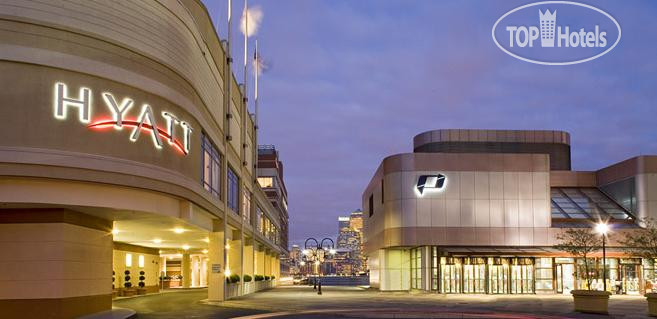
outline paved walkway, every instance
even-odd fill
[[[426,293],[386,292],[350,287],[324,287],[322,296],[317,295],[311,286],[286,286],[218,303],[210,303],[203,301],[207,296],[207,290],[182,291],[115,301],[115,306],[134,309],[138,314],[138,318],[271,318],[274,313],[282,313],[276,318],[305,318],[318,319],[341,318],[521,318],[540,318],[544,319],[571,318],[647,318],[647,303],[642,296],[612,296],[610,300],[610,316],[591,315],[576,313],[572,310],[572,297],[557,295],[442,295]]]
[[[444,295],[431,293],[382,292],[351,287],[325,287],[321,296],[316,294],[310,286],[289,286],[246,296],[221,303],[223,307],[239,307],[262,310],[268,312],[301,312],[311,310],[348,310],[366,309],[374,313],[368,316],[356,310],[357,317],[393,318],[392,313],[397,318],[423,318],[430,314],[434,317],[487,317],[500,316],[506,318],[516,315],[530,315],[536,318],[564,317],[571,318],[647,318],[647,303],[644,297],[636,296],[611,296],[610,301],[610,316],[580,314],[573,311],[572,296],[554,295]],[[340,317],[354,317],[343,312]],[[313,318],[325,318],[318,316]],[[440,314],[450,314],[445,316]]]

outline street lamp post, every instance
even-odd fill
[[[322,273],[321,264],[322,260],[325,258],[327,253],[331,255],[335,254],[334,243],[332,239],[328,238],[324,238],[321,242],[321,245],[316,239],[311,237],[306,240],[304,246],[303,255],[303,259],[302,263],[309,262],[314,266],[316,266],[318,275],[314,277],[313,284],[313,289],[318,290],[318,294],[321,295],[321,277]],[[313,241],[316,244],[313,246],[308,244]],[[328,240],[329,244],[325,245]]]
[[[325,256],[327,252],[332,256],[335,252],[334,247],[334,241],[330,238],[324,238],[321,242],[321,247],[324,251],[321,255]],[[321,287],[321,278],[322,272],[320,268],[320,276],[318,294],[320,295],[322,294]],[[324,245],[325,241],[329,241],[330,243],[328,247]]]
[[[317,248],[320,246],[318,241],[314,238],[307,238],[304,244],[303,257],[306,261],[310,262],[312,266],[310,267],[312,268],[317,265],[318,259],[317,252]],[[314,281],[313,279],[313,289],[317,289],[317,282],[316,277]],[[309,245],[309,242],[313,242],[316,244],[313,246]]]
[[[609,230],[609,228],[607,224],[601,222],[596,225],[596,232],[600,233],[602,235],[602,239],[603,259],[602,261],[603,265],[603,290],[607,292],[606,277],[606,235]]]

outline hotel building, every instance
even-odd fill
[[[594,171],[571,171],[570,135],[560,131],[457,130],[434,130],[415,135],[413,153],[395,154],[384,159],[363,193],[364,242],[372,286],[382,290],[424,290],[442,293],[517,294],[552,293],[568,293],[573,289],[587,289],[582,270],[583,261],[553,248],[558,234],[568,228],[592,228],[598,221],[607,221],[611,228],[607,252],[607,289],[615,293],[639,294],[643,292],[646,282],[655,280],[654,261],[625,255],[617,243],[626,233],[639,227],[638,221],[646,217],[657,217],[657,156],[640,156]],[[594,253],[594,288],[602,288],[602,253]]]
[[[195,287],[208,286],[208,300],[221,300],[275,285],[279,274],[279,255],[286,250],[281,232],[287,229],[287,216],[282,216],[256,181],[256,129],[239,84],[230,71],[231,58],[227,55],[226,41],[220,40],[201,0],[159,1],[9,1],[0,2],[0,121],[0,250],[0,307],[4,318],[70,318],[111,309],[113,294],[149,293],[168,286]],[[227,275],[267,276],[273,280],[225,284]]]

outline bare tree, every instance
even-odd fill
[[[641,220],[644,226],[643,228],[635,229],[625,234],[624,238],[620,240],[621,245],[624,246],[626,251],[633,256],[638,256],[652,261],[657,258],[657,222],[652,218],[646,218]]]
[[[592,253],[600,249],[601,245],[600,237],[595,234],[590,228],[571,228],[573,229],[568,229],[557,235],[557,239],[560,243],[554,246],[557,249],[568,253],[576,257],[580,257],[584,259],[585,277],[587,284],[588,290],[592,290],[592,279],[589,270],[589,263],[588,256]]]

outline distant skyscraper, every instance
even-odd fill
[[[350,227],[350,217],[348,216],[342,216],[338,217],[338,225],[339,231],[348,230]]]
[[[339,233],[337,240],[337,247],[339,251],[343,251],[348,253],[349,257],[343,259],[343,263],[347,263],[350,265],[341,265],[336,268],[340,274],[350,275],[365,270],[362,255],[362,229],[363,225],[362,212],[361,210],[356,210],[348,216],[342,216],[338,218]]]
[[[349,220],[350,220],[350,227],[360,233],[362,233],[363,225],[363,215],[362,211],[359,209],[351,213]]]

